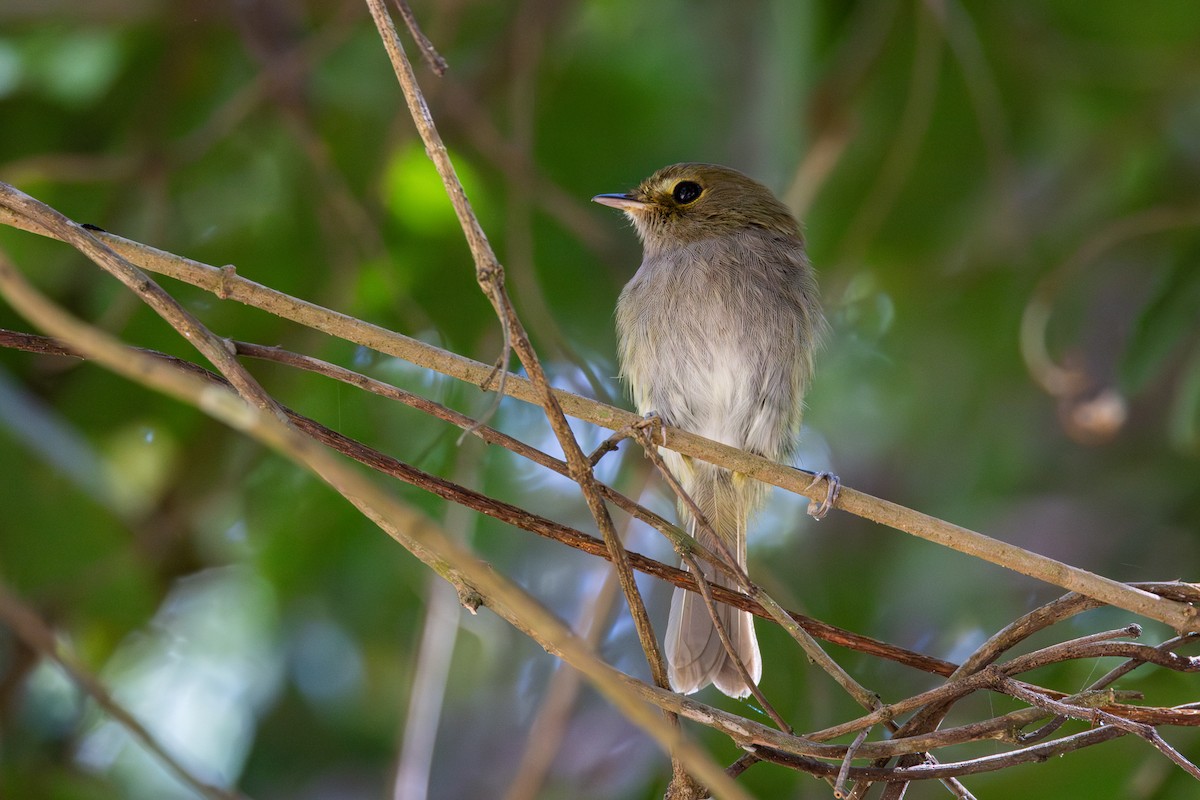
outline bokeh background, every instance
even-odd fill
[[[1198,578],[1200,550],[1200,15],[1191,3],[760,0],[747,3],[415,0],[414,11],[451,66],[445,79],[417,66],[431,107],[556,385],[627,406],[616,376],[611,309],[641,255],[631,229],[588,197],[627,188],[666,163],[701,159],[737,166],[776,189],[803,218],[833,329],[808,404],[801,464],[839,473],[847,484],[1120,580]],[[406,797],[630,798],[662,796],[668,765],[656,748],[571,674],[488,612],[467,616],[415,560],[306,473],[195,412],[88,364],[0,351],[0,577],[55,626],[62,641],[201,776],[263,798],[371,798]],[[487,362],[499,355],[499,326],[479,291],[455,218],[419,143],[364,3],[6,0],[0,7],[0,177],[79,220],[213,265]],[[799,499],[776,496],[751,540],[750,573],[787,606],[894,643],[955,659],[1058,590],[841,513],[813,524]],[[15,798],[189,798],[63,675],[0,627],[0,795]],[[590,517],[570,485],[414,412],[315,377],[257,363],[251,367],[282,402],[408,462],[590,531]],[[646,669],[604,564],[398,485],[395,489],[594,638],[604,657],[637,675]],[[979,797],[1189,798],[1196,784],[1132,736],[1048,763],[968,779]],[[2,228],[0,248],[68,308],[136,344],[194,358],[184,343],[118,285],[64,245]],[[308,351],[479,415],[489,402],[478,390],[164,280],[164,286],[221,335]],[[766,693],[801,731],[851,717],[855,707],[776,630],[762,624]],[[835,656],[865,685],[895,700],[936,683],[910,670],[835,649]],[[1120,683],[1159,706],[1200,700],[1196,678],[1141,669]],[[762,764],[741,779],[757,797],[826,798],[823,783]],[[640,456],[625,449],[600,474],[670,513]],[[492,422],[551,451],[556,450],[536,409],[506,400]],[[1080,664],[1038,673],[1044,684],[1075,692],[1112,665]],[[1131,615],[1099,610],[1038,643],[1125,625]],[[969,702],[956,722],[1009,710],[999,697]],[[669,548],[635,525],[631,546],[669,561]],[[652,614],[664,625],[669,590],[644,582]],[[1172,729],[1166,736],[1195,761],[1200,737]],[[722,761],[738,754],[719,737],[696,731]],[[753,716],[756,709],[707,694],[701,698]],[[29,329],[0,303],[0,327]],[[937,786],[916,786],[910,797],[945,797]],[[586,448],[602,433],[577,425]],[[1046,310],[1046,327],[1021,325]]]

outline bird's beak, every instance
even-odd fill
[[[629,194],[614,193],[612,194],[600,194],[593,197],[591,201],[627,212],[641,210],[646,208],[648,204],[640,200]]]

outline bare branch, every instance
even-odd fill
[[[1195,779],[1200,780],[1200,768],[1198,768],[1162,739],[1152,726],[1134,722],[1099,709],[1076,706],[1065,702],[1053,700],[1030,690],[1018,682],[1003,676],[998,676],[995,688],[1037,707],[1060,715],[1088,721],[1095,725],[1109,725],[1144,738]]]
[[[417,45],[426,63],[434,73],[440,77],[444,75],[448,67],[447,63],[420,28],[407,0],[393,0],[405,24]]]

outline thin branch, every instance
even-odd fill
[[[849,226],[843,247],[848,252],[841,260],[852,263],[864,261],[870,244],[892,209],[912,170],[921,147],[925,142],[936,99],[942,58],[942,42],[935,34],[931,11],[923,13],[918,8],[914,14],[915,36],[909,82],[903,96],[906,100],[893,135],[889,137],[888,151],[877,171],[877,175]]]
[[[382,0],[367,0],[399,77],[414,120],[452,200],[474,257],[477,281],[498,314],[505,354],[479,385],[497,387],[496,404],[508,391],[543,408],[567,458],[563,462],[447,409],[429,412],[572,478],[579,485],[604,542],[427,474],[280,408],[232,356],[232,348],[184,312],[173,299],[119,255],[122,246],[195,273],[190,280],[209,281],[208,267],[83,228],[1,183],[0,220],[67,241],[114,274],[203,352],[235,387],[240,398],[207,372],[201,377],[131,350],[66,316],[32,291],[0,256],[0,288],[24,314],[113,371],[191,403],[309,468],[475,603],[484,603],[545,648],[585,674],[610,701],[672,754],[677,777],[681,763],[709,782],[717,796],[745,796],[731,778],[755,760],[770,760],[827,777],[840,797],[848,781],[857,780],[852,796],[863,796],[872,781],[889,782],[884,798],[902,797],[906,781],[940,778],[960,797],[971,797],[953,778],[1068,752],[1131,732],[1145,739],[1196,779],[1200,770],[1162,739],[1154,724],[1200,724],[1200,708],[1157,709],[1123,705],[1128,693],[1086,691],[1069,697],[1015,680],[1014,675],[1064,660],[1121,657],[1128,661],[1093,685],[1108,683],[1144,662],[1179,671],[1200,671],[1200,657],[1182,657],[1171,651],[1191,638],[1190,634],[1153,647],[1114,639],[1140,633],[1136,626],[1084,636],[995,664],[1000,656],[1032,633],[1103,602],[1194,632],[1200,630],[1195,589],[1182,584],[1130,587],[848,489],[837,507],[1088,596],[1069,595],[998,633],[956,670],[945,686],[886,707],[811,643],[871,714],[839,729],[858,733],[850,746],[823,744],[816,735],[797,737],[754,687],[758,698],[782,729],[778,731],[638,682],[603,663],[549,611],[443,535],[439,530],[313,443],[321,442],[377,469],[494,516],[600,554],[613,562],[658,688],[667,685],[662,657],[632,571],[658,568],[673,581],[701,594],[715,619],[715,602],[726,602],[777,619],[803,646],[808,634],[740,570],[729,570],[749,597],[706,582],[695,557],[723,562],[702,548],[682,541],[686,534],[599,481],[566,422],[565,413],[621,430],[624,411],[552,390],[504,287],[504,274],[462,190]],[[409,353],[398,356],[434,369],[472,372],[483,366],[244,281],[229,267],[220,270],[213,293],[264,307],[271,305],[306,318],[305,324],[354,341],[356,335]],[[927,751],[951,742],[988,738],[1022,742],[1017,731],[1051,714],[1104,723],[1100,729],[992,757],[947,764],[937,764]],[[672,449],[814,499],[822,498],[810,475],[668,428]],[[605,504],[616,504],[662,531],[676,546],[695,577],[625,551]],[[1005,692],[1035,707],[956,729],[935,730],[951,704],[979,689]],[[681,733],[674,713],[717,729],[752,752],[724,772]],[[425,56],[436,55],[403,0],[395,0]],[[884,742],[869,742],[864,718],[900,734]],[[508,374],[509,348],[515,351],[530,377],[528,382]],[[886,759],[902,756],[899,767],[853,767],[854,759]],[[903,710],[917,712],[901,729],[893,718]],[[727,632],[717,623],[724,646],[732,652]],[[436,405],[410,395],[410,405]],[[1032,735],[1053,734],[1050,724]],[[668,712],[665,723],[652,707]],[[955,666],[940,662],[941,674]]]
[[[1040,763],[1057,756],[1127,735],[1125,731],[1112,726],[1105,726],[1049,742],[1010,752],[961,761],[893,768],[875,767],[850,767],[849,778],[856,781],[889,782],[908,782],[922,780],[938,780],[997,771],[1027,763]],[[809,756],[801,756],[774,750],[767,747],[759,747],[754,751],[762,760],[801,770],[820,777],[835,777],[840,767]]]
[[[1060,715],[1091,722],[1094,725],[1109,725],[1144,738],[1173,762],[1194,778],[1200,781],[1200,769],[1167,743],[1152,726],[1134,722],[1099,709],[1075,706],[1061,701],[1056,701],[1029,690],[1018,682],[1003,676],[997,676],[996,689],[1037,707]]]
[[[1099,605],[1098,601],[1076,594],[1068,594],[1026,614],[992,636],[963,663],[951,678],[951,684],[975,673],[995,661],[1004,652],[1038,631]],[[910,739],[935,730],[958,697],[952,694],[934,700],[921,709],[900,728],[898,736]],[[1141,588],[1151,591],[1172,594],[1178,599],[1195,598],[1195,588],[1188,585],[1144,584]],[[915,765],[915,758],[902,758],[901,767]],[[831,731],[843,726],[835,726]]]
[[[119,724],[144,748],[181,782],[209,800],[246,800],[246,796],[235,790],[231,791],[214,786],[200,779],[178,761],[136,717],[114,698],[102,682],[60,645],[58,638],[34,610],[26,605],[4,585],[0,582],[0,619],[28,646],[43,657],[57,664],[99,707]]]
[[[734,575],[741,588],[750,593],[795,640],[813,663],[817,664],[857,702],[870,712],[882,708],[882,702],[878,695],[865,688],[823,650],[813,637],[794,622],[783,608],[760,587],[752,583],[706,518],[703,512],[665,465],[645,424],[635,424],[630,430],[679,500],[686,505],[695,522],[718,545],[730,566],[735,568]],[[707,594],[707,582],[697,565],[685,554],[684,558],[692,567],[698,586],[705,597],[714,626],[725,648],[740,672],[745,684],[782,729],[791,732],[792,728],[780,718],[751,678],[740,657],[731,644],[727,632]],[[892,734],[898,731],[898,726],[890,719],[883,723]],[[966,790],[961,786],[949,785],[950,790],[961,796]],[[836,483],[833,495],[822,502],[829,503],[835,502],[838,492]],[[595,451],[601,453],[606,450],[613,436]],[[655,425],[661,425],[661,419],[654,417]]]
[[[1195,600],[1195,591],[1186,584],[1165,584],[1165,587],[1150,587],[1183,600]],[[1110,649],[1106,651],[1094,651],[1092,655],[1128,655],[1134,657],[1148,657],[1157,662],[1163,659],[1154,656],[1150,649],[1145,648],[1123,651],[1118,651]],[[1078,609],[1090,606],[1095,602],[1068,596],[1064,601],[1074,607],[1071,613],[1078,613]],[[1171,663],[1169,659],[1165,666],[1187,666],[1189,662],[1185,660],[1178,663]],[[1066,613],[1050,614],[1048,618],[1062,618]],[[1088,655],[1083,652],[1075,652],[1074,656],[1081,657]],[[1065,651],[1061,654],[1064,658],[1072,655]],[[1137,649],[1139,645],[1129,645]]]
[[[712,594],[711,585],[703,573],[697,561],[690,554],[684,556],[684,560],[694,578],[716,632],[726,653],[735,665],[744,684],[761,707],[780,729],[790,733],[794,730],[767,699],[749,672],[744,662],[730,638],[729,633],[721,617]]]
[[[1176,671],[1185,672],[1200,672],[1200,657],[1187,658],[1157,651],[1156,648],[1124,642],[1094,641],[1095,637],[1088,636],[1078,640],[1049,646],[1028,654],[1018,656],[1003,664],[988,666],[976,672],[952,679],[940,686],[906,699],[886,705],[860,718],[809,734],[807,738],[823,741],[855,732],[865,727],[882,723],[915,709],[946,707],[970,693],[993,685],[993,674],[1012,676],[1060,662],[1079,658],[1118,657],[1146,659]],[[906,740],[917,732],[911,722],[902,727],[898,740]],[[1111,633],[1098,635],[1107,638]]]
[[[531,723],[522,758],[508,789],[503,800],[532,800],[540,794],[540,790],[563,743],[581,687],[581,679],[577,671],[561,669],[555,671],[548,683],[538,712]],[[605,635],[610,629],[609,618],[618,596],[619,585],[613,572],[607,569],[599,590],[580,611],[576,627],[591,647],[599,647]],[[627,528],[623,533],[622,539],[629,533]]]
[[[447,689],[451,675],[450,667],[461,626],[461,601],[452,587],[430,572],[425,581],[421,638],[412,661],[412,675],[401,732],[392,791],[392,800],[424,800],[428,797],[434,752]],[[448,502],[443,509],[442,522],[446,529],[464,542],[469,542],[477,520],[468,507]],[[470,482],[480,473],[479,442],[472,442],[468,447],[460,449],[456,456],[452,474],[456,482]],[[562,670],[577,676],[573,670]]]
[[[0,205],[16,214],[35,221],[65,242],[70,244],[120,281],[195,347],[226,377],[241,396],[283,419],[274,401],[246,371],[229,350],[225,341],[210,331],[143,272],[101,241],[89,230],[75,223],[54,209],[7,184],[0,182]]]
[[[902,4],[899,0],[879,0],[855,4],[842,30],[848,31],[830,54],[824,76],[813,88],[808,102],[807,124],[811,132],[812,142],[783,196],[785,202],[802,220],[827,179],[834,171],[857,132],[855,108],[858,96],[863,91],[872,70],[880,61]]]
[[[834,797],[840,800],[847,797],[845,787],[852,762],[870,731],[870,728],[864,728],[855,738],[847,750],[840,769],[837,774],[834,786]]]
[[[1061,364],[1051,355],[1047,339],[1049,323],[1061,291],[1086,267],[1114,248],[1132,239],[1178,229],[1200,225],[1200,206],[1178,208],[1174,207],[1151,208],[1113,221],[1084,242],[1064,261],[1056,266],[1038,283],[1023,312],[1020,327],[1020,351],[1030,376],[1050,395],[1062,399],[1071,399],[1088,388],[1090,381],[1088,376],[1071,367]]]
[[[407,0],[393,0],[405,24],[417,45],[425,62],[438,77],[443,77],[448,67],[445,60],[420,28]]]
[[[752,753],[745,753],[738,758],[733,764],[726,768],[726,773],[731,777],[735,778],[739,776],[752,765],[761,761],[757,756]]]

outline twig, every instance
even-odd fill
[[[751,694],[780,729],[792,733],[793,729],[767,699],[751,675],[731,639],[713,598],[710,584],[694,557],[687,553],[684,558],[695,581],[723,647],[737,669],[741,678]]]
[[[424,613],[420,642],[413,659],[413,674],[408,694],[392,792],[392,800],[424,800],[428,797],[435,745],[450,675],[451,662],[460,631],[462,598],[457,597],[453,587],[429,573],[424,592]],[[447,503],[444,511],[443,523],[449,532],[468,542],[475,527],[475,517],[465,505]],[[479,442],[474,442],[459,452],[452,470],[455,480],[469,482],[479,474],[482,459],[478,458]]]
[[[539,711],[532,721],[521,761],[505,795],[503,800],[531,800],[536,797],[565,738],[565,733],[570,723],[570,715],[579,694],[581,679],[576,670],[556,670],[548,683]],[[609,628],[608,617],[617,600],[619,585],[613,572],[607,569],[601,586],[589,603],[582,608],[576,626],[590,646],[598,647]],[[625,529],[622,538],[629,532]]]
[[[438,77],[443,77],[448,67],[445,60],[436,49],[432,43],[419,27],[414,14],[406,0],[393,0],[405,24],[417,45],[425,62]]]
[[[750,584],[748,576],[722,537],[718,536],[695,501],[683,488],[673,473],[667,468],[658,451],[658,447],[650,439],[650,435],[644,428],[636,424],[630,427],[631,436],[639,441],[647,458],[649,458],[680,503],[687,507],[689,513],[695,520],[698,527],[707,534],[715,545],[727,570],[743,588],[748,588]]]
[[[954,56],[958,62],[985,149],[990,176],[1000,201],[1005,226],[1012,229],[1013,238],[1021,242],[1026,236],[1017,205],[1018,198],[1014,185],[1014,159],[1010,145],[1011,127],[996,79],[992,76],[980,37],[963,5],[955,0],[922,0],[930,13],[939,24]]]
[[[595,448],[588,456],[589,463],[593,466],[597,465],[604,456],[611,452],[616,452],[621,442],[633,436],[636,427],[631,425],[615,431]]]
[[[873,66],[878,63],[887,45],[901,6],[908,6],[896,0],[885,0],[857,6],[850,12],[843,30],[847,31],[829,58],[829,67],[811,92],[807,112],[812,128],[812,142],[783,196],[786,204],[802,219],[822,186],[834,170],[848,146],[854,139],[854,105],[857,94],[862,91]]]
[[[1109,657],[1144,658],[1177,671],[1186,672],[1200,671],[1200,657],[1186,658],[1159,652],[1154,648],[1130,643],[1095,640],[1090,636],[1080,640],[1053,645],[1015,658],[1003,664],[986,667],[976,672],[952,679],[943,685],[898,702],[889,704],[858,719],[809,734],[807,738],[824,741],[854,732],[868,726],[882,723],[916,708],[941,708],[972,692],[991,685],[993,673],[1011,676],[1063,661],[1079,658]],[[917,731],[909,723],[901,728],[901,738],[907,738]],[[1098,636],[1111,638],[1114,632],[1107,632]]]
[[[1057,645],[1053,648],[1045,649],[1026,657],[1024,663],[1015,663],[1020,668],[1036,668],[1039,664],[1048,662],[1049,657],[1068,657],[1073,654],[1068,650],[1063,650],[1064,646],[1073,645],[1076,651],[1074,655],[1084,656],[1091,655],[1122,655],[1122,653],[1111,649],[1115,646],[1122,646],[1128,643],[1113,643],[1108,640],[1117,634],[1125,634],[1134,632],[1129,627],[1121,630],[1095,634],[1065,645]],[[1068,596],[1066,600],[1050,603],[1050,607],[1059,609],[1053,614],[1043,614],[1039,616],[1053,616],[1059,620],[1070,614],[1062,609],[1066,608],[1071,613],[1091,603],[1078,598]],[[1163,584],[1147,587],[1161,591],[1168,591],[1178,597],[1187,597],[1194,596],[1194,592],[1184,585],[1178,584]],[[923,747],[936,745],[936,740],[923,740],[917,741],[895,740],[889,748],[888,752],[899,752],[904,748],[911,748],[918,745]],[[1079,652],[1081,643],[1096,646],[1108,646],[1108,651]],[[1191,662],[1187,660],[1179,661],[1166,660],[1165,666],[1180,667],[1187,667]],[[1133,655],[1143,657],[1150,654],[1143,649],[1131,653]],[[875,756],[883,752],[876,750],[867,750],[864,756]],[[928,697],[913,698],[917,705],[924,703]],[[902,710],[905,706],[899,705],[890,706],[890,711]],[[50,344],[45,342],[41,350],[50,352]],[[1014,724],[1022,724],[1026,722],[1013,719],[1007,722]],[[707,720],[709,714],[702,714],[700,720]],[[959,686],[952,691],[958,691],[965,687]],[[958,740],[971,740],[969,736]],[[1130,645],[1137,649],[1139,645]],[[735,726],[729,730],[738,730]],[[949,738],[942,744],[948,744]],[[1014,635],[1013,640],[1020,640]]]
[[[340,443],[336,434],[328,431],[319,431],[315,434],[328,444],[342,450],[366,463],[374,465],[380,469],[388,470],[388,458],[379,454],[370,458],[364,457],[361,452],[357,452],[352,448]],[[314,368],[312,362],[321,363],[293,354],[288,354],[275,348],[263,348],[258,345],[249,345],[241,344],[238,350],[261,356],[269,355],[285,362],[307,363],[307,367]],[[1127,627],[1120,630],[1100,633],[1079,639],[1067,644],[1077,646],[1088,643],[1103,642],[1116,636],[1125,636],[1136,632],[1135,627]],[[968,741],[978,738],[984,728],[978,728],[969,735],[962,735],[957,739],[951,739],[947,736],[920,740],[923,746],[934,746],[952,744],[956,741]],[[1008,718],[1008,720],[992,721],[991,729],[1011,727],[1015,724],[1025,724],[1025,721],[1020,721],[1015,718]],[[314,422],[300,419],[295,421],[303,429],[312,432],[318,428]],[[917,746],[911,737],[900,741],[908,748]],[[52,344],[44,343],[39,349],[43,351],[53,351]],[[349,381],[359,386],[360,381],[371,381],[358,374],[358,380]],[[596,546],[601,555],[606,553],[597,541]],[[1171,718],[1171,722],[1180,723],[1177,717]],[[369,450],[359,445],[361,451]],[[461,503],[462,499],[450,497]],[[371,388],[379,390],[378,385]],[[0,336],[0,341],[4,341],[4,337]],[[336,373],[341,368],[334,368]],[[392,391],[400,391],[392,387]],[[1040,651],[1044,656],[1046,651]],[[1069,654],[1059,654],[1065,656]]]
[[[951,678],[951,682],[976,673],[995,660],[1005,651],[1034,633],[1056,623],[1097,605],[1097,601],[1077,594],[1068,594],[1030,612],[999,631],[985,642],[962,664]],[[899,737],[911,738],[936,729],[956,698],[949,697],[933,701],[919,711],[902,726],[898,732]],[[912,766],[917,762],[911,757],[903,757],[900,766]]]
[[[900,118],[896,121],[894,134],[890,136],[888,149],[877,175],[843,237],[843,258],[853,262],[863,259],[872,240],[890,212],[912,169],[925,138],[936,98],[942,58],[942,43],[934,34],[934,25],[931,12],[922,13],[918,8],[914,14],[915,36],[909,82],[903,95],[906,99]]]
[[[1128,661],[1124,664],[1114,668],[1089,686],[1090,690],[1098,690],[1108,687],[1117,680],[1140,666],[1149,662],[1135,658]],[[1197,641],[1197,636],[1192,634],[1174,637],[1156,646],[1155,650],[1165,653],[1170,652],[1184,645]]]
[[[244,369],[229,350],[224,340],[212,333],[143,272],[97,238],[92,231],[76,224],[54,209],[0,181],[0,205],[14,213],[36,222],[81,252],[120,281],[195,347],[226,377],[241,396],[282,420],[283,416],[270,396]]]
[[[1003,770],[1020,764],[1044,762],[1051,758],[1127,735],[1125,731],[1112,726],[1105,726],[1049,742],[1010,752],[960,761],[892,768],[878,767],[850,767],[848,778],[855,781],[888,782],[908,782],[920,780],[940,780]],[[762,760],[805,771],[817,776],[835,777],[840,767],[809,756],[801,756],[774,750],[768,747],[761,747],[755,750]]]
[[[1094,725],[1108,725],[1139,736],[1145,739],[1195,779],[1200,780],[1200,769],[1167,743],[1152,726],[1134,722],[1098,709],[1081,707],[1053,700],[1029,689],[1008,677],[997,676],[995,688],[1023,701],[1053,713],[1091,722]]]
[[[487,426],[476,426],[467,416],[434,402],[360,374],[316,359],[277,348],[235,341],[234,346],[240,354],[276,361],[319,373],[409,405],[465,429],[470,428],[485,441],[501,446],[569,478],[569,468],[565,463]],[[823,624],[795,612],[787,611],[776,604],[758,587],[746,581],[750,597],[758,601],[758,607],[744,603],[734,605],[757,615],[780,623],[795,637],[800,635],[790,630],[796,624],[806,633],[852,649],[895,660],[890,653],[893,646],[884,644],[884,652],[874,652],[876,642],[836,628],[819,628]],[[737,577],[726,561],[707,552],[695,539],[644,507],[603,484],[598,484],[606,499],[663,533],[680,554],[695,553],[733,577]],[[949,675],[955,668],[946,662],[902,650],[902,662],[938,674]],[[640,427],[636,425],[614,433],[607,441],[615,442],[636,434]],[[729,599],[721,595],[732,591],[720,585],[713,585],[718,601],[729,603]],[[635,568],[646,571],[643,566],[635,563]],[[684,585],[681,581],[674,580],[676,586]]]
[[[43,657],[56,663],[106,713],[115,720],[144,748],[150,753],[171,773],[183,783],[210,800],[246,800],[246,796],[239,792],[226,790],[202,781],[170,754],[136,717],[114,698],[101,681],[61,647],[54,633],[41,619],[35,611],[27,606],[4,585],[0,582],[0,618],[28,646]]]
[[[422,485],[458,503],[462,503],[512,523],[559,540],[576,547],[581,545],[569,537],[556,536],[554,531],[541,530],[518,517],[514,518],[482,506],[470,497],[454,493],[470,491],[447,483],[439,487],[428,484],[435,479],[324,428],[308,419],[296,416],[292,418],[296,424],[320,437],[326,443],[359,460],[407,481]],[[1096,604],[1077,595],[1069,595],[1033,612],[1007,628],[989,642],[1003,641],[1010,647],[1032,632]],[[236,342],[239,352],[275,360],[334,375],[343,380],[387,396],[393,393],[408,394],[400,390],[332,365],[282,350]],[[61,355],[75,355],[72,351],[54,340],[43,337],[0,330],[0,346]],[[1196,724],[1195,715],[1188,709],[1150,709],[1124,706],[1118,713],[1156,720],[1160,724]],[[689,574],[632,553],[637,568],[686,587],[693,583]],[[1136,634],[1136,627],[1132,626],[1085,637],[1054,647],[1059,649],[1058,655],[1065,657],[1071,654],[1061,652],[1061,648],[1108,640],[1116,636]],[[725,595],[724,601],[762,616],[768,615],[745,597],[719,586],[712,586],[717,595]],[[1161,592],[1172,592],[1181,597],[1192,596],[1182,592],[1187,586],[1176,584],[1147,584],[1146,588]],[[1194,641],[1195,637],[1177,637],[1153,649],[1163,651]],[[1156,657],[1164,666],[1189,669],[1194,661]],[[409,402],[421,400],[420,408],[427,404],[441,415],[457,413],[422,398],[409,398]],[[1139,648],[1132,653],[1137,658],[1127,663],[1126,668],[1147,662],[1141,658],[1152,654]],[[1043,650],[1033,655],[1034,661],[1027,662],[1026,668],[1031,668],[1055,650]],[[594,545],[581,548],[604,557],[607,553],[600,542],[592,540]],[[160,354],[156,356],[186,368],[195,368],[190,363]],[[841,732],[833,729],[811,735],[816,739],[832,738]],[[840,641],[845,646],[873,653],[856,641]],[[1115,671],[1095,684],[1093,689],[1117,676]],[[801,617],[802,624],[815,627],[823,624]],[[1012,719],[1002,723],[1000,727],[1028,723]],[[480,433],[487,440],[489,433],[504,436],[485,427]],[[530,516],[549,528],[557,523]],[[510,506],[510,514],[521,514],[519,509]],[[459,415],[458,424],[465,424],[466,418]],[[1110,649],[1105,655],[1121,655]],[[570,532],[576,536],[587,538],[575,531]],[[205,372],[210,379],[216,380],[215,376]],[[979,652],[990,651],[986,645]],[[889,653],[875,653],[887,657]]]
[[[465,506],[600,557],[607,557],[608,553],[602,542],[575,530],[492,499],[449,481],[430,475],[336,432],[308,418],[286,409],[293,425],[323,444],[380,472],[421,487],[457,504]],[[80,357],[73,351],[52,339],[0,330],[0,346],[20,347],[31,351]],[[663,564],[636,553],[630,553],[635,568],[687,589],[697,590],[691,573]],[[719,585],[709,584],[713,597],[768,619],[768,614],[750,598]],[[148,355],[220,385],[227,385],[221,378],[195,365],[168,355],[131,348],[136,353]],[[805,625],[821,630],[832,627],[795,613]],[[841,631],[841,645],[854,648],[856,635]],[[277,351],[277,349],[254,346],[248,350]],[[911,654],[919,660],[934,661],[918,654]],[[873,646],[862,650],[873,655]],[[940,666],[934,672],[946,672]]]
[[[720,720],[723,713],[618,675],[596,662],[588,661],[588,652],[575,649],[570,634],[557,625],[553,617],[528,600],[518,591],[510,594],[510,587],[487,570],[479,568],[472,559],[464,556],[462,563],[470,570],[470,580],[488,592],[489,604],[497,604],[502,615],[509,608],[505,603],[512,603],[519,607],[505,617],[526,631],[535,620],[532,634],[542,642],[542,622],[556,635],[563,634],[563,641],[553,640],[544,645],[552,652],[560,653],[589,672],[608,695],[621,703],[622,697],[609,680],[615,680],[645,696],[655,697],[661,704],[674,704],[675,709],[698,715],[707,720]],[[169,381],[146,357],[120,349],[111,359],[103,350],[108,338],[91,330],[79,332],[88,335],[72,340],[72,345],[109,364],[115,369],[139,376],[141,380],[179,391],[179,372]],[[202,386],[193,385],[183,392],[171,391],[178,396],[208,397],[203,406],[221,417],[238,423],[240,427],[258,432],[277,432],[285,450],[294,435],[265,416],[242,404],[240,412],[229,414],[233,407],[224,404]],[[810,742],[759,726],[731,715],[727,715],[726,729],[739,740],[751,745],[760,738],[767,747],[777,743],[790,743],[802,745],[806,752],[817,752],[829,757],[835,757],[842,748]],[[343,488],[361,501],[378,501],[385,505],[394,505],[386,496],[377,492],[369,482],[356,480],[354,474],[344,472],[332,476]],[[427,543],[437,545],[437,552],[444,553],[455,548],[452,543],[439,541],[440,534],[424,530],[418,525],[411,525]],[[13,274],[0,263],[0,285],[8,296],[19,295],[20,285],[14,286]],[[901,773],[905,779],[912,777],[944,777],[947,773],[908,771]],[[321,469],[337,471],[340,465],[335,461],[319,465]],[[1111,647],[1123,643],[1100,641],[1091,643],[1093,647]],[[61,319],[51,318],[50,323],[60,334],[68,329],[59,326]],[[320,462],[321,452],[306,452],[307,458]],[[871,746],[864,744],[863,757],[874,757]],[[411,514],[392,507],[387,511],[411,518]],[[26,312],[30,311],[26,302],[17,304]],[[646,718],[643,723],[654,726],[653,718]]]
[[[870,728],[864,728],[855,738],[848,748],[844,757],[834,785],[834,797],[840,800],[846,797],[845,786],[851,765],[852,760],[856,757],[858,751],[869,733]]]
[[[1113,248],[1131,239],[1180,228],[1200,225],[1200,207],[1182,208],[1156,207],[1114,221],[1092,236],[1038,283],[1023,312],[1020,329],[1020,350],[1027,370],[1035,381],[1051,396],[1068,399],[1086,389],[1090,379],[1074,369],[1059,364],[1050,353],[1047,338],[1050,319],[1061,290],[1085,267]]]
[[[455,122],[457,130],[483,159],[510,182],[521,184],[542,211],[594,251],[604,253],[613,251],[613,240],[586,203],[577,195],[569,192],[545,174],[527,150],[521,148],[503,134],[489,115],[479,111],[480,103],[461,82],[448,81],[440,86],[442,106]]]
[[[737,778],[752,765],[761,761],[753,752],[743,754],[725,770],[730,777]]]

